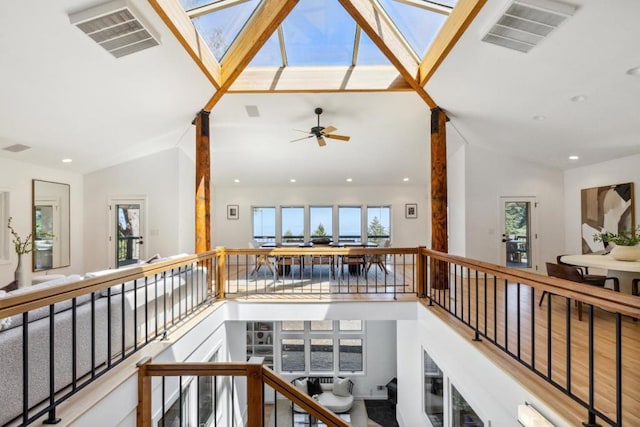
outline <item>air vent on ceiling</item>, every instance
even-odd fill
[[[16,153],[20,152],[25,151],[31,148],[31,147],[21,144],[13,144],[15,145],[8,146],[3,148],[3,150]]]
[[[577,6],[550,0],[515,0],[482,40],[494,44],[526,53],[539,43],[566,19],[574,14]]]
[[[117,0],[69,15],[70,21],[116,58],[127,55],[155,46],[159,44],[159,38],[138,12],[125,0]]]

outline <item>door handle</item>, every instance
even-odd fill
[[[507,239],[503,238],[502,241],[503,242],[507,242]]]

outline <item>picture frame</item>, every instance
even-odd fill
[[[415,203],[407,203],[409,204],[405,204],[405,218],[410,219],[414,219],[418,217],[417,210],[417,204]]]
[[[237,205],[227,205],[227,219],[230,220],[238,220],[239,218],[239,206]]]

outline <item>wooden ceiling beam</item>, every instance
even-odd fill
[[[419,66],[420,86],[424,87],[427,82],[433,75],[462,35],[477,15],[487,0],[465,0],[458,2],[446,21],[425,55]]]
[[[206,105],[204,109],[209,112],[227,91],[244,70],[253,58],[279,26],[299,0],[271,0],[260,3],[260,5],[231,46],[225,56],[221,67],[222,85]]]
[[[192,22],[178,0],[149,0],[150,4],[194,61],[217,90],[222,86],[222,81],[220,65],[211,51],[197,31]]]
[[[400,74],[417,94],[432,108],[436,107],[436,104],[419,83],[418,79],[419,65],[417,57],[385,12],[381,8],[378,3],[370,0],[338,0],[355,21],[396,68]]]
[[[327,92],[344,91],[404,91],[412,89],[398,73],[397,69],[392,66],[358,66],[354,67],[346,66],[308,67],[248,67],[229,89],[229,92]]]

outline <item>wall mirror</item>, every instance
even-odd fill
[[[32,184],[32,221],[33,227],[32,232],[34,237],[33,244],[33,271],[41,271],[70,265],[70,185],[33,179]]]

